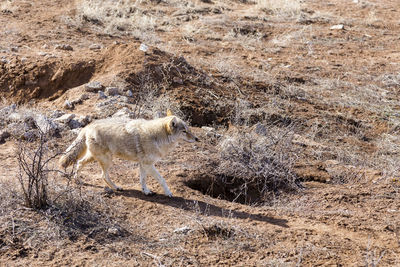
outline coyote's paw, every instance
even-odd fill
[[[154,195],[155,193],[150,190],[146,188],[147,189],[142,188],[142,192],[146,195],[149,196],[150,195]]]
[[[166,194],[165,195],[171,198],[173,197],[173,196],[172,192],[168,191],[164,193]]]

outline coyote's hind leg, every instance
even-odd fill
[[[112,164],[112,157],[109,155],[103,155],[101,156],[97,156],[96,159],[99,163],[102,169],[102,176],[105,181],[110,187],[113,191],[122,191],[122,188],[118,187],[113,183],[109,177],[108,169],[109,169]]]
[[[79,173],[84,166],[85,165],[88,163],[93,161],[94,159],[90,153],[86,153],[82,158],[77,161],[77,167],[76,171],[74,175],[74,179],[77,184],[82,184],[82,182],[80,178],[79,177]]]
[[[142,192],[146,195],[150,195],[154,193],[152,191],[148,189],[146,182],[147,177],[148,173],[147,175],[145,168],[140,163],[140,181],[142,189]]]

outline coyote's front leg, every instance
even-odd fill
[[[169,197],[171,197],[173,196],[171,191],[169,189],[164,178],[161,175],[156,169],[154,166],[155,165],[147,165],[143,166],[145,171],[149,174],[150,174],[155,178],[156,178],[163,188],[164,190],[164,194]],[[143,188],[143,185],[142,186]]]

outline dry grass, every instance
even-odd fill
[[[140,8],[141,1],[118,1],[108,0],[104,1],[96,0],[76,0],[77,16],[75,19],[82,25],[85,23],[89,23],[100,30],[109,34],[116,34],[120,35],[131,34],[138,34],[152,32],[157,22],[156,16],[151,14],[144,9]]]
[[[13,13],[16,9],[17,11],[18,6],[14,3],[14,0],[2,0],[0,3],[0,12],[7,13]]]
[[[0,181],[2,189],[0,196],[0,234],[1,238],[0,249],[0,255],[10,255],[8,251],[14,251],[14,258],[22,258],[29,254],[33,254],[40,258],[46,258],[46,251],[50,246],[56,252],[60,247],[64,247],[80,238],[85,238],[89,243],[94,242],[98,247],[107,246],[122,239],[137,243],[142,239],[134,235],[131,228],[119,218],[117,212],[112,207],[119,207],[117,203],[110,204],[108,199],[101,194],[90,191],[82,191],[68,183],[64,184],[62,178],[58,176],[49,179],[48,190],[50,200],[45,208],[41,210],[34,210],[24,207],[21,194],[15,181]],[[115,252],[112,256],[121,257],[120,253]]]
[[[301,1],[299,0],[257,0],[256,3],[257,7],[263,9],[270,10],[274,13],[284,15],[294,15],[299,14],[301,7]]]

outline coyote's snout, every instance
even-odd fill
[[[77,162],[77,169],[74,177],[78,180],[78,173],[86,163],[97,160],[102,168],[102,176],[108,185],[114,190],[122,190],[110,180],[108,170],[112,164],[112,157],[114,156],[133,161],[138,162],[140,167],[140,179],[142,190],[146,195],[151,193],[146,184],[146,179],[149,174],[155,177],[164,189],[165,195],[173,196],[164,179],[155,168],[154,164],[171,150],[180,138],[188,142],[198,141],[198,138],[192,134],[189,128],[184,121],[174,115],[168,110],[166,117],[152,120],[147,120],[139,119],[135,120],[127,119],[105,119],[94,122],[82,129],[76,139],[68,148],[60,160],[60,165],[65,168]]]

